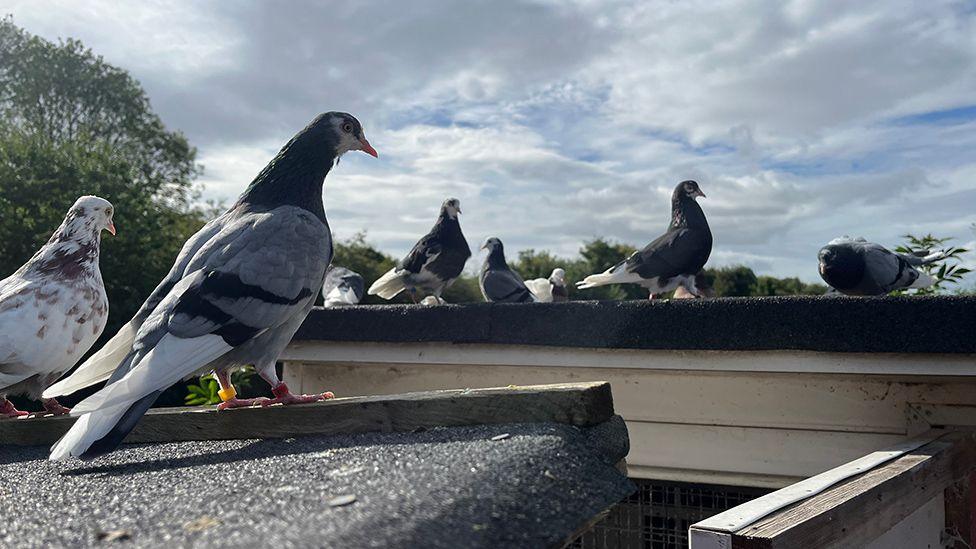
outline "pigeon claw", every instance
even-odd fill
[[[292,394],[285,383],[281,383],[271,390],[276,397],[268,400],[261,403],[262,406],[269,406],[277,404],[287,405],[311,403],[334,398],[333,392],[327,392],[319,394],[309,395],[296,395]]]
[[[70,414],[71,410],[68,408],[62,405],[54,398],[44,399],[43,398],[42,403],[45,410],[48,414],[56,415],[65,415]]]
[[[28,412],[21,411],[17,410],[11,402],[5,398],[0,398],[0,418],[18,418],[28,416]]]
[[[217,405],[217,410],[219,411],[236,408],[252,407],[258,405],[263,405],[266,401],[271,400],[266,397],[262,397],[250,399],[239,399],[235,397],[225,401]]]

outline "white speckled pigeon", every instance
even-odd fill
[[[695,276],[706,263],[712,249],[712,235],[703,212],[695,197],[705,197],[696,181],[687,180],[678,184],[672,193],[671,221],[666,232],[645,247],[603,273],[591,275],[576,284],[580,290],[609,284],[624,283],[637,283],[649,290],[651,300],[658,294],[670,291],[681,285],[694,295],[700,295],[695,286]]]
[[[883,295],[899,289],[922,288],[930,286],[936,282],[935,278],[916,269],[916,267],[944,259],[946,254],[939,252],[931,253],[923,257],[895,253],[878,244],[866,241],[863,237],[855,239],[845,236],[832,240],[818,252],[819,272],[825,282],[843,294],[855,296],[872,296]]]
[[[333,112],[320,115],[290,140],[258,175],[230,210],[187,242],[172,271],[145,305],[153,308],[146,316],[130,322],[136,336],[105,387],[78,404],[71,413],[80,418],[52,449],[51,460],[73,457],[88,459],[113,451],[165,388],[182,379],[213,370],[220,385],[221,408],[250,405],[256,401],[239,400],[229,378],[232,369],[253,364],[261,377],[269,383],[276,398],[260,402],[289,404],[316,401],[332,394],[294,396],[275,374],[275,361],[309,312],[322,285],[332,252],[332,241],[322,201],[323,180],[341,154],[354,149],[377,155],[364,137],[359,122],[349,114]]]
[[[481,248],[490,251],[481,269],[479,281],[483,296],[489,302],[520,303],[535,302],[536,298],[519,275],[509,267],[504,255],[504,248],[502,243],[497,237],[489,237]]]
[[[24,394],[33,399],[39,398],[46,387],[74,365],[90,348],[102,333],[108,314],[108,303],[99,266],[100,236],[102,229],[115,234],[112,205],[106,200],[93,196],[83,196],[76,201],[49,240],[30,260],[11,276],[0,281],[0,418],[29,415],[15,409],[5,395]],[[69,411],[52,398],[43,398],[42,403],[48,413],[63,414]]]
[[[325,308],[346,305],[354,305],[359,303],[363,297],[365,289],[364,277],[355,272],[343,267],[331,266],[328,270],[322,290]]]
[[[412,301],[417,302],[417,293],[433,295],[438,303],[443,303],[440,294],[453,283],[461,273],[467,260],[472,254],[459,226],[458,216],[461,212],[459,200],[455,198],[449,198],[442,204],[438,218],[433,227],[396,266],[373,283],[367,292],[371,295],[377,295],[388,300],[394,297],[404,290],[409,291]]]
[[[538,278],[525,281],[526,285],[533,294],[538,302],[564,302],[568,300],[568,293],[565,284],[565,271],[561,268],[555,268],[552,272],[549,278]]]

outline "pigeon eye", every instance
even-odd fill
[[[347,133],[351,133],[353,129],[352,123],[348,122],[344,122],[341,127],[343,131]]]

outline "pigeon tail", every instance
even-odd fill
[[[384,299],[388,300],[393,298],[406,288],[401,274],[397,272],[397,268],[393,268],[373,283],[368,290],[368,295],[377,295]]]
[[[638,283],[642,281],[641,277],[637,274],[627,270],[626,261],[618,264],[608,269],[602,273],[590,275],[576,283],[577,289],[587,289],[608,284],[623,283]]]
[[[526,286],[533,295],[536,301],[548,303],[553,301],[552,285],[548,278],[538,278],[524,281]]]
[[[938,280],[934,277],[926,273],[920,273],[918,278],[910,285],[905,288],[908,289],[920,289],[927,288],[937,283]]]
[[[120,329],[118,333],[97,352],[86,360],[83,364],[70,375],[56,383],[44,391],[42,398],[53,398],[72,394],[77,391],[108,379],[130,351],[135,338],[136,330],[132,320]]]

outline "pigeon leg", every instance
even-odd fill
[[[410,297],[413,303],[416,304],[418,303],[416,296],[416,290],[414,289],[410,289],[409,292]]]
[[[217,407],[218,410],[224,410],[234,408],[248,407],[263,403],[269,399],[265,397],[261,397],[252,399],[238,399],[236,390],[231,382],[229,372],[225,371],[214,372],[221,390],[217,393],[223,401]]]
[[[29,413],[17,410],[11,402],[5,397],[0,396],[0,418],[17,418],[29,415]]]
[[[276,404],[289,405],[315,402],[334,398],[334,394],[331,392],[309,395],[296,395],[292,394],[286,384],[278,379],[273,362],[270,367],[262,368],[258,373],[263,379],[271,385],[274,398],[261,402],[261,406],[268,406]]]
[[[46,399],[42,399],[42,404],[46,412],[55,415],[66,415],[70,413],[70,409],[65,407],[58,402],[55,398],[48,398]]]
[[[650,293],[648,298],[649,300],[653,300],[656,299],[656,294],[652,293]]]

